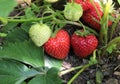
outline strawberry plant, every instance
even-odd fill
[[[92,70],[95,70],[93,79],[92,83],[90,77],[92,72],[88,78],[84,79],[85,83],[82,84],[104,84],[106,76],[104,72],[110,68],[105,68],[106,64],[112,64],[114,62],[118,62],[116,55],[119,55],[120,51],[119,52],[120,42],[120,36],[116,35],[117,31],[117,26],[120,19],[120,15],[114,5],[114,0],[107,0],[105,4],[103,1],[96,2],[95,0],[35,0],[9,0],[11,1],[5,0],[0,0],[1,5],[0,6],[0,65],[0,84],[64,84],[62,83],[69,84],[81,84],[75,80],[81,80],[82,74],[86,74]],[[117,71],[120,67],[120,63],[118,63],[110,70]],[[66,63],[70,63],[70,68]],[[67,80],[64,76],[68,76]],[[120,3],[120,1],[118,0],[117,4]],[[74,65],[75,62],[78,65]],[[108,77],[113,76],[112,74]]]

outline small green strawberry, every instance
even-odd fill
[[[65,18],[72,21],[78,21],[82,15],[83,14],[83,10],[80,4],[74,3],[67,3],[67,5],[65,5],[64,14]]]
[[[37,24],[32,25],[30,29],[29,30],[29,35],[34,43],[35,43],[36,46],[40,47],[41,46],[46,42],[47,42],[51,35],[51,29],[49,28],[50,27],[45,24],[35,23]]]

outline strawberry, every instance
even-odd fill
[[[47,42],[51,35],[51,29],[49,28],[50,27],[45,24],[35,23],[37,24],[32,25],[30,29],[29,30],[29,35],[31,39],[35,44],[36,46],[40,47],[41,46],[46,42]]]
[[[93,5],[90,0],[74,0],[76,3],[81,4],[84,11],[82,18],[84,22],[86,23],[93,28],[97,29],[97,30],[100,30],[100,20],[103,14],[102,10],[101,9],[100,5],[98,4],[98,2],[94,2],[95,5],[98,11],[98,13],[96,11],[95,7]],[[69,0],[70,2],[71,0]],[[99,13],[99,15],[98,14]],[[100,16],[99,16],[100,15]]]
[[[84,58],[85,57],[86,57],[92,53],[96,48],[98,44],[98,41],[95,35],[89,34],[85,36],[84,36],[74,33],[71,38],[71,44],[73,49],[76,56]]]
[[[76,3],[68,3],[65,5],[64,14],[65,18],[72,21],[78,21],[82,15],[83,13],[82,7],[78,4]]]
[[[76,3],[81,4],[82,8],[83,8],[84,12],[82,17],[83,21],[91,27],[97,30],[100,30],[101,28],[100,21],[103,15],[104,14],[100,5],[98,2],[96,2],[93,0],[93,3],[90,2],[92,1],[88,0],[74,0]],[[108,26],[112,25],[112,21],[108,21]],[[95,4],[96,8],[96,10],[94,6]],[[97,8],[98,13],[96,11]],[[72,0],[68,0],[70,1]],[[99,15],[97,14],[99,13]],[[94,3],[94,5],[93,4]]]
[[[60,59],[64,59],[67,55],[69,51],[70,45],[70,38],[68,33],[64,30],[60,30],[56,33],[55,37],[51,37],[44,45],[44,48],[45,52],[55,58]]]
[[[88,11],[86,11],[83,14],[82,18],[84,22],[87,23],[89,26],[97,30],[100,30],[101,29],[101,24],[100,24],[100,21],[104,13],[103,12],[100,6],[98,3],[98,2],[94,2],[95,5],[97,9],[97,11],[96,10],[94,6],[91,6],[90,9]],[[110,21],[110,20],[108,21],[108,26],[111,26],[112,25],[112,21]],[[99,12],[97,13],[97,11]],[[98,14],[98,13],[100,13]]]
[[[95,3],[96,4],[96,7],[98,11],[98,13],[96,12],[96,9],[94,7],[91,6],[91,9],[87,11],[84,12],[82,18],[85,23],[87,23],[91,27],[95,29],[100,30],[101,27],[100,27],[100,21],[103,14],[103,13],[100,7],[97,3]],[[100,14],[98,15],[98,13]],[[99,16],[100,15],[100,16]]]

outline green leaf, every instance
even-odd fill
[[[58,74],[58,70],[56,68],[52,68],[50,69],[49,69],[46,73],[42,75],[38,75],[34,78],[31,80],[30,81],[28,84],[62,84],[62,80],[59,78]]]
[[[32,77],[38,74],[40,73],[36,71],[37,70],[31,69],[30,69],[26,66],[16,61],[10,60],[0,60],[0,84],[20,84],[25,80],[28,78]]]
[[[15,28],[17,26],[18,22],[9,22],[9,23],[2,28],[2,29],[4,32],[8,32]]]
[[[25,9],[25,18],[30,19],[36,18],[35,14],[34,13],[31,9],[32,8],[28,7]]]
[[[4,46],[3,47],[0,51],[0,58],[5,58],[14,59],[25,63],[30,65],[34,67],[39,67],[44,65],[44,56],[43,58],[44,54],[43,56],[43,51],[42,47],[37,47],[31,42],[26,41],[24,42],[10,43],[8,45]]]
[[[39,13],[40,11],[40,7],[33,3],[31,5],[31,9],[35,12]]]
[[[0,9],[1,13],[0,11],[0,17],[7,17],[14,8],[14,7],[18,5],[17,4],[16,0],[0,0]]]
[[[90,79],[89,81],[88,79],[87,84],[92,84]]]
[[[63,61],[61,60],[56,59],[48,56],[45,56],[45,66],[50,67],[48,68],[55,67],[59,70],[61,67]]]
[[[117,0],[119,4],[120,4],[120,0]]]
[[[117,45],[118,44],[112,44],[107,48],[107,52],[111,54],[113,51],[114,50],[116,49]]]
[[[103,79],[103,74],[99,69],[96,73],[96,82],[97,84],[101,84]]]
[[[102,52],[102,56],[105,55],[106,51],[109,51],[109,48],[111,52],[111,45],[112,47],[112,51],[114,47],[115,49],[115,44],[117,48],[118,45],[120,45],[120,36],[119,36],[115,38],[110,41],[107,45],[108,46],[105,46]]]
[[[27,22],[26,22],[22,24],[21,27],[24,31],[29,32],[29,30],[31,26],[32,24],[33,26],[33,23]]]
[[[14,29],[13,31],[9,32],[6,38],[5,39],[8,43],[11,42],[22,42],[26,40],[30,40],[29,39],[28,33],[27,33],[23,30],[19,28],[20,29]]]

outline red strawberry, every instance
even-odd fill
[[[94,7],[91,7],[91,9],[87,11],[84,12],[82,18],[84,22],[86,23],[93,28],[98,30],[100,30],[101,27],[100,27],[100,20],[103,14],[103,13],[100,7],[97,7],[98,13],[96,11]],[[99,13],[99,15],[98,14]],[[101,15],[99,16],[99,15]]]
[[[92,53],[96,48],[98,44],[98,40],[97,39],[94,35],[90,34],[86,36],[82,36],[78,35],[75,33],[74,33],[71,38],[71,44],[73,48],[75,55],[83,58],[84,57],[86,57]]]
[[[52,56],[53,57],[59,59],[64,59],[67,55],[69,51],[70,45],[70,38],[68,33],[64,30],[59,30],[56,35],[55,37],[51,37],[48,41],[49,42],[45,43],[44,48],[45,52]]]
[[[95,7],[92,5],[92,6],[90,6],[89,10],[86,11],[83,14],[82,18],[84,22],[87,23],[89,26],[97,30],[100,30],[101,29],[100,21],[104,13],[103,12],[99,4],[98,4],[98,2],[94,2],[95,5],[96,6],[96,9],[95,9]],[[108,21],[108,26],[112,25],[112,21]],[[97,11],[96,10],[97,9]],[[98,13],[100,13],[98,14]],[[92,4],[92,3],[91,3]],[[98,11],[98,12],[97,11]]]

